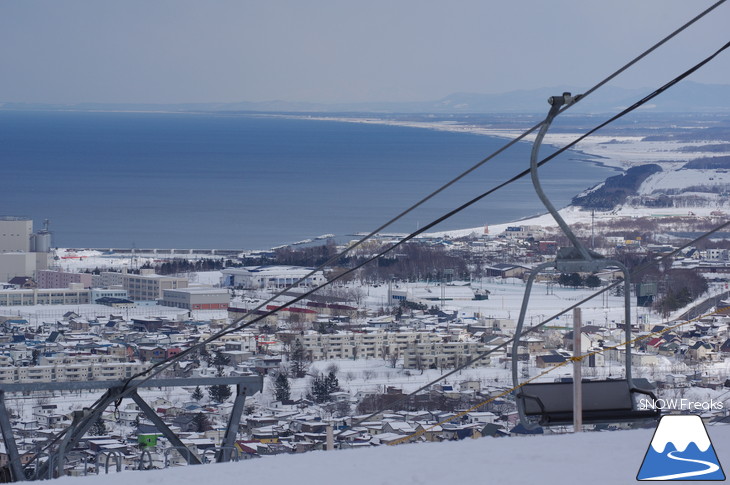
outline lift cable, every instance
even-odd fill
[[[628,341],[615,345],[606,347],[577,356],[570,357],[563,361],[552,366],[540,373],[519,383],[519,384],[468,408],[450,417],[391,442],[390,445],[396,445],[404,443],[425,433],[437,427],[464,416],[476,410],[485,405],[495,401],[510,394],[528,384],[541,378],[555,370],[574,362],[580,362],[589,357],[604,353],[610,350],[615,350],[628,345],[650,338],[657,337],[686,325],[714,315],[727,312],[730,307],[722,307],[714,310],[705,314],[645,335],[639,336]]]
[[[291,288],[296,287],[318,272],[326,268],[408,214],[494,158],[524,139],[542,125],[542,120],[477,163],[400,213],[372,231],[353,244],[310,271],[296,281],[289,287],[283,289],[233,321],[220,332],[223,332],[231,328],[237,328],[238,324],[251,315],[257,314],[263,308],[285,294]],[[595,91],[625,71],[718,7],[727,0],[719,0],[653,45],[585,92],[570,105],[563,107],[559,113],[563,112]],[[129,379],[140,377],[147,372],[142,372]],[[274,310],[279,312],[285,305]],[[219,332],[218,336],[225,335]],[[158,364],[167,362],[163,361]]]
[[[123,389],[125,391],[136,388],[187,355],[207,344],[224,336],[247,327],[309,296],[313,293],[381,257],[394,249],[484,198],[499,189],[527,175],[530,170],[526,170],[469,201],[416,231],[377,254],[329,281],[302,294],[266,313],[239,325],[241,321],[285,293],[287,289],[281,291],[262,304],[237,319],[219,332],[172,357],[155,364],[147,369],[126,379]],[[363,238],[348,249],[330,259],[292,285],[296,286],[317,271],[332,263],[346,254],[350,250],[363,243],[386,227],[410,212],[496,156],[523,139],[542,125],[542,122],[534,126],[446,184]],[[537,163],[540,166],[573,146],[594,132],[637,108],[686,77],[711,60],[728,47],[728,43],[712,55],[685,73],[633,105],[578,139]],[[720,0],[679,28],[623,67],[576,99],[577,102],[644,57],[726,1]],[[48,449],[68,432],[68,427],[52,439],[42,450]],[[86,409],[91,411],[104,401],[103,396]],[[562,109],[561,113],[570,107],[574,103]],[[35,457],[25,466],[29,466],[34,461]]]
[[[155,364],[146,370],[126,379],[124,389],[135,388],[153,377],[177,361],[206,345],[224,336],[247,327],[281,310],[306,298],[320,289],[329,285],[375,260],[433,227],[498,190],[529,174],[531,170],[527,169],[447,213],[405,237],[392,245],[319,286],[309,290],[265,313],[243,323],[239,319],[225,329],[196,344],[168,359]],[[601,128],[631,112],[673,86],[709,62],[730,46],[730,41],[714,53],[656,90],[575,140],[540,161],[537,166],[541,166],[575,145]]]
[[[516,181],[530,173],[528,168],[504,182],[481,194],[408,235],[370,258],[338,275],[332,279],[295,297],[271,310],[244,323],[240,323],[245,316],[241,317],[222,330],[199,343],[166,360],[159,362],[127,379],[125,388],[135,379],[146,376],[136,384],[144,382],[182,358],[209,343],[221,337],[249,326],[281,310],[306,298],[320,289],[350,274],[430,229],[498,190]],[[597,131],[638,108],[675,85],[708,63],[730,46],[729,42],[700,62],[638,101],[540,161],[537,166],[543,165],[574,146]]]
[[[169,359],[154,365],[145,371],[127,379],[124,388],[135,387],[147,381],[176,361],[219,338],[252,325],[288,306],[303,300],[323,287],[329,285],[375,260],[433,227],[503,187],[529,174],[530,170],[526,169],[513,177],[465,203],[410,234],[382,251],[340,274],[331,280],[317,287],[311,289],[275,308],[246,322],[238,324],[240,319],[236,321],[236,326],[229,326],[225,329]],[[575,140],[540,161],[538,167],[546,163],[605,126],[633,111],[667,90],[709,62],[730,46],[730,41],[708,57],[643,98]]]
[[[550,322],[610,290],[620,285],[623,281],[616,281],[572,305],[549,317],[545,320],[525,330],[521,333],[490,349],[477,354],[466,362],[406,395],[404,395],[398,399],[389,403],[391,405],[398,404],[442,381],[486,357],[509,346],[517,339],[541,329]],[[730,226],[729,220],[681,246],[673,251],[657,258],[638,265],[631,273],[631,277],[639,276],[648,269],[661,263],[671,261],[674,257],[689,247],[694,246],[700,241]],[[361,419],[342,430],[339,434],[372,418],[383,410],[379,410]]]

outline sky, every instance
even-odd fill
[[[459,92],[496,93],[550,86],[591,86],[713,3],[708,0],[601,0],[526,0],[505,2],[476,0],[373,0],[366,2],[344,2],[340,0],[125,0],[26,0],[0,2],[0,102],[55,103],[158,103],[268,101],[273,100],[317,102],[431,101]],[[730,3],[723,5],[614,83],[622,87],[650,87],[662,83],[725,44]],[[727,84],[730,77],[730,59],[726,53],[691,79],[702,83]]]

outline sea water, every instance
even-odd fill
[[[94,247],[261,249],[327,234],[342,236],[374,229],[507,142],[481,135],[406,127],[228,113],[19,112],[0,112],[0,214],[33,217],[37,230],[44,219],[50,219],[56,247]],[[530,144],[518,144],[389,228],[385,232],[408,232],[423,226],[457,206],[528,167]],[[527,178],[497,192],[433,229],[447,230],[501,223],[544,212]],[[567,152],[540,169],[544,187],[558,208],[568,203],[571,197],[614,173]],[[546,146],[540,154],[546,156],[555,149]]]

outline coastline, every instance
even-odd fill
[[[701,147],[726,140],[685,142],[679,141],[647,141],[645,135],[605,135],[595,134],[577,144],[570,152],[582,155],[587,158],[579,158],[605,167],[623,171],[633,166],[650,163],[668,163],[683,164],[693,159],[705,157],[715,157],[721,155],[730,155],[730,148],[728,152],[702,151],[683,152],[684,147]],[[385,125],[481,135],[512,140],[522,135],[523,131],[513,129],[491,128],[470,124],[448,121],[416,121],[392,120],[374,117],[351,117],[281,114],[256,115],[258,116],[275,117],[306,120]],[[561,132],[549,133],[545,136],[544,144],[562,148],[584,134],[582,132]],[[532,143],[537,135],[533,132],[525,136],[519,143]]]
[[[677,141],[648,141],[644,135],[593,135],[569,150],[575,155],[574,159],[622,172],[632,167],[652,163],[660,164],[665,174],[678,171],[690,160],[730,155],[730,142],[728,152],[702,151],[702,146],[728,142],[724,140],[708,140],[687,142]],[[265,115],[305,120],[386,125],[481,135],[511,140],[523,135],[523,130],[491,128],[448,121],[420,121],[392,120],[373,117],[346,117],[303,115]],[[708,215],[715,207],[687,210],[675,208],[640,208],[619,206],[615,210],[595,213],[595,218],[658,216],[681,213]],[[512,221],[488,226],[490,233],[501,233],[510,225],[539,225],[547,228],[558,227],[551,215],[545,212]],[[558,210],[567,223],[590,222],[592,212],[569,205]],[[543,143],[560,149],[582,135],[576,132],[547,133]],[[424,237],[462,237],[472,234],[483,234],[484,225],[464,229],[423,233]],[[532,143],[536,136],[535,132],[524,136],[518,143]],[[697,151],[686,151],[685,147],[694,147]]]
[[[594,188],[600,185],[599,181],[611,176],[613,170],[622,171],[638,164],[659,162],[668,170],[682,167],[685,161],[696,158],[723,155],[726,149],[717,150],[717,144],[712,150],[702,151],[701,145],[713,143],[708,140],[701,142],[677,142],[669,138],[671,134],[664,136],[651,136],[650,140],[667,139],[671,141],[648,141],[634,133],[650,134],[657,129],[653,124],[637,125],[637,131],[630,127],[628,132],[624,128],[612,131],[621,135],[595,135],[572,148],[565,158],[569,158],[574,164],[576,174],[580,170],[592,170],[595,166],[609,169],[579,186],[574,184],[563,194],[557,206],[568,204],[575,193],[583,192],[590,184]],[[330,121],[332,125],[351,123],[351,130],[356,124],[365,125],[377,125],[412,128],[450,133],[479,135],[492,138],[485,142],[476,137],[465,137],[465,144],[474,145],[472,153],[479,157],[497,149],[501,151],[503,147],[501,140],[510,141],[521,135],[520,125],[533,123],[534,117],[516,120],[511,120],[495,115],[482,115],[460,121],[448,120],[439,120],[423,115],[415,119],[401,119],[404,115],[385,115],[381,118],[365,115],[363,117],[331,114],[311,114],[239,113],[224,115],[245,118],[272,118],[285,118],[302,121]],[[556,225],[550,218],[546,219],[543,206],[531,207],[527,210],[512,212],[506,210],[512,208],[511,202],[493,203],[493,213],[488,216],[468,214],[454,222],[444,226],[449,228],[425,235],[444,234],[483,233],[484,224],[489,223],[490,233],[494,234],[499,228],[517,224],[542,224],[550,226]],[[271,232],[277,237],[271,237],[266,240],[259,238],[259,243],[237,245],[238,241],[196,245],[193,241],[189,246],[202,248],[221,247],[242,247],[248,250],[264,250],[278,246],[296,246],[317,234],[323,234],[335,228],[338,240],[342,240],[358,228],[339,231],[337,225],[327,223],[327,227],[318,227],[311,233],[312,228],[305,228],[306,233],[289,239],[286,235],[280,237],[286,231]],[[646,191],[640,194],[650,196],[655,188],[670,188],[689,186],[698,186],[706,181],[700,181],[697,177],[687,178],[686,175],[693,170],[674,171],[664,173],[664,179],[645,185]],[[592,123],[592,118],[580,118],[570,123],[570,128],[558,133],[549,133],[545,142],[558,147],[564,146],[577,138],[580,126]],[[414,221],[416,227],[443,214],[451,207],[455,207],[462,200],[457,200],[449,205],[445,205],[440,208],[438,213],[431,211],[431,217]],[[520,142],[528,145],[514,145],[513,150],[529,154],[529,143],[533,140],[535,135],[524,136]],[[443,163],[445,159],[438,159],[442,172],[441,181],[455,175],[449,164]],[[436,135],[410,130],[410,136],[406,130],[406,136],[417,137],[430,140],[440,137]],[[400,202],[393,200],[386,204],[388,210],[411,203],[416,199],[410,199]],[[176,247],[176,243],[164,242],[159,244],[143,243],[140,247]],[[90,241],[72,244],[77,247],[93,244],[97,247],[104,247],[108,245]],[[573,178],[573,172],[568,171],[562,178],[567,181]],[[671,213],[687,212],[683,209],[668,209]],[[454,147],[446,144],[445,153],[451,153]],[[710,185],[717,185],[719,178],[716,174]],[[410,193],[424,195],[420,187]],[[660,213],[657,209],[650,210],[645,208],[643,212]],[[624,210],[619,214],[605,214],[614,216],[629,213],[629,210]],[[572,214],[571,217],[581,220],[581,214]],[[403,152],[408,152],[412,149],[406,144]],[[722,143],[730,147],[730,143],[723,139]],[[692,150],[681,151],[686,147],[693,147]],[[313,129],[304,125],[303,131]],[[554,150],[546,148],[546,155]],[[400,226],[397,232],[402,232],[405,228]],[[449,143],[459,143],[458,139]],[[364,162],[358,166],[368,166]],[[378,222],[382,222],[382,218],[378,216]],[[135,247],[135,237],[131,243]],[[183,113],[201,115],[202,113]],[[510,124],[501,124],[500,120]],[[85,234],[78,231],[74,234]],[[178,235],[177,239],[185,240]],[[125,238],[114,238],[120,241]],[[68,246],[68,242],[60,244]],[[169,113],[176,115],[182,113]],[[315,126],[315,131],[320,128]],[[255,230],[248,232],[260,232]]]
[[[711,151],[683,151],[685,147],[700,147],[717,143],[727,143],[727,140],[710,140],[686,142],[676,141],[648,141],[644,135],[613,135],[593,135],[567,151],[575,155],[573,159],[624,173],[630,167],[653,163],[661,164],[664,172],[674,172],[682,168],[688,161],[705,157],[715,157],[730,154]],[[432,121],[396,120],[372,117],[322,116],[311,114],[270,114],[255,114],[254,116],[320,121],[393,126],[488,136],[512,141],[523,135],[524,131],[513,129],[491,128],[452,121]],[[597,219],[675,215],[685,212],[689,214],[709,215],[716,207],[699,208],[691,211],[675,208],[642,208],[619,206],[613,211],[595,211],[593,216]],[[502,233],[509,225],[536,225],[548,228],[557,228],[557,224],[549,213],[546,211],[538,214],[487,226],[490,234]],[[570,224],[591,222],[591,211],[568,205],[559,209],[560,215]],[[444,237],[455,238],[484,233],[485,225],[467,228],[423,233],[420,237]],[[559,149],[579,138],[583,133],[567,132],[547,133],[543,143]],[[524,136],[518,143],[532,143],[536,136],[535,132]],[[602,184],[602,182],[586,190],[590,190]]]

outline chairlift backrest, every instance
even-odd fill
[[[582,381],[583,424],[636,421],[659,418],[660,410],[650,405],[640,406],[636,399],[643,395],[650,403],[656,402],[656,397],[650,390],[633,387],[626,379],[614,380]],[[538,418],[538,423],[543,426],[573,424],[573,403],[572,382],[552,382],[550,383],[531,383],[523,385],[518,391],[516,398],[524,411],[525,416]]]

